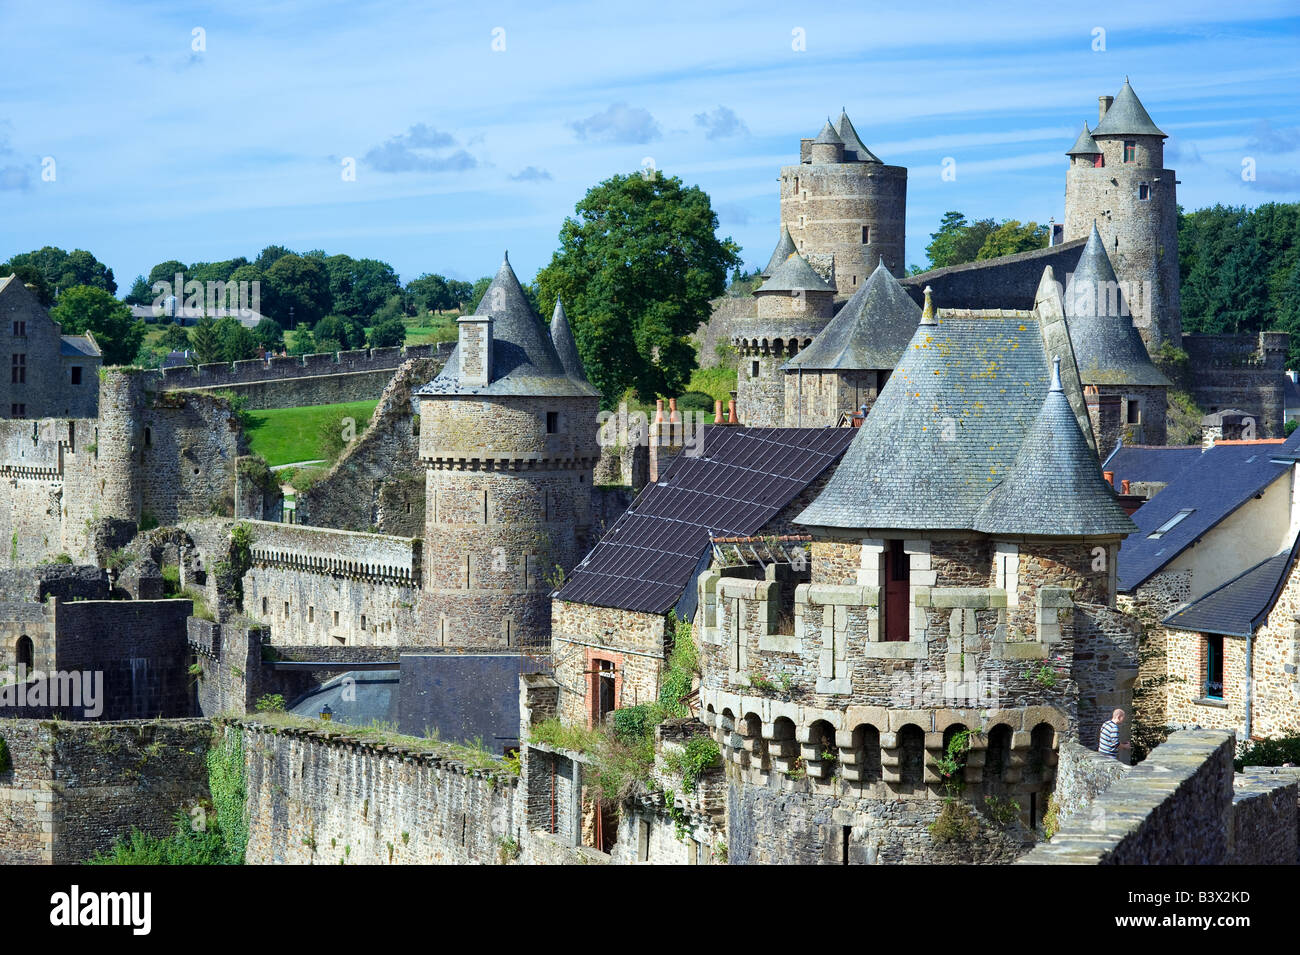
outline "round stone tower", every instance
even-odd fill
[[[459,340],[441,374],[417,392],[420,408],[420,455],[427,468],[425,537],[418,625],[430,644],[445,646],[496,648],[546,644],[550,630],[549,596],[585,551],[591,519],[591,479],[596,458],[599,394],[585,377],[563,309],[558,307],[550,336],[528,302],[507,260],[502,266],[474,315],[459,318]]]
[[[864,283],[881,260],[896,275],[904,275],[907,168],[885,165],[864,145],[844,111],[834,125],[829,120],[818,137],[801,141],[800,164],[782,167],[780,191],[781,226],[789,232],[798,251],[823,275],[830,275],[840,301],[848,298]]]
[[[125,368],[104,369],[100,377],[99,413],[95,436],[93,488],[97,505],[94,509],[96,517],[140,521],[142,506],[142,471],[139,460],[143,441],[141,420],[144,403],[143,376],[139,369]]]
[[[1163,142],[1166,136],[1153,122],[1126,79],[1117,97],[1100,96],[1099,123],[1090,133],[1086,126],[1071,150],[1066,189],[1065,241],[1088,237],[1095,221],[1132,313],[1134,322],[1148,349],[1153,351],[1165,342],[1181,346],[1181,333],[1175,172],[1164,167]]]

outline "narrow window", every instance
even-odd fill
[[[71,372],[71,385],[80,385],[82,382],[82,366],[72,366],[70,370]]]
[[[886,586],[885,641],[906,641],[910,639],[910,560],[904,548],[902,540],[891,540],[886,555]]]
[[[1123,163],[1131,163],[1136,161],[1136,145],[1135,141],[1124,141],[1123,150]]]
[[[1126,400],[1126,423],[1131,424],[1139,424],[1141,421],[1141,402],[1132,398]]]
[[[1138,197],[1140,201],[1145,201],[1149,200],[1149,185],[1146,183],[1140,183],[1138,190]]]
[[[870,240],[870,227],[865,225],[861,227],[861,238],[862,244],[868,244]]]
[[[553,434],[558,432],[558,412],[546,412],[546,430],[548,434]]]
[[[309,605],[308,612],[308,623],[314,623],[314,607]]]
[[[1104,154],[1097,154],[1093,160],[1093,164],[1095,168],[1100,168],[1104,167]]]
[[[751,377],[755,378],[759,376],[760,370],[760,362],[757,360],[753,360],[751,364]]]
[[[263,596],[262,601],[262,613],[264,616],[268,614],[268,598]]]
[[[363,613],[360,620],[360,627],[363,631],[367,629],[367,624],[366,617]]]
[[[1204,694],[1206,699],[1223,700],[1223,636],[1216,634],[1207,634],[1205,652],[1205,675]]]
[[[333,611],[333,626],[337,627],[339,624],[339,611]]]
[[[151,428],[146,427],[144,433],[144,443],[146,447],[151,446],[152,442]]]
[[[287,618],[289,614],[290,605],[288,601],[283,602],[283,615]]]
[[[12,354],[11,367],[11,383],[25,383],[25,354],[21,353]]]

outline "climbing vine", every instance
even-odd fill
[[[234,864],[243,864],[248,838],[248,824],[245,816],[246,800],[246,787],[243,740],[237,729],[223,733],[218,729],[218,735],[206,757],[209,774],[209,784],[217,827],[221,835],[229,861]]]

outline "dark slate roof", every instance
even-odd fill
[[[1188,465],[1158,494],[1136,511],[1132,518],[1139,529],[1122,543],[1118,560],[1119,590],[1128,592],[1142,584],[1223,520],[1289,470],[1300,452],[1300,431],[1282,443],[1218,443]],[[1191,509],[1191,514],[1161,536],[1153,539],[1149,535],[1184,509]]]
[[[818,144],[843,144],[843,140],[836,131],[828,118],[824,127],[814,142]]]
[[[1120,444],[1103,463],[1102,469],[1114,472],[1115,487],[1121,487],[1123,480],[1169,484],[1187,467],[1200,457],[1202,450],[1199,445],[1175,446],[1126,445]]]
[[[855,369],[893,369],[910,343],[920,320],[921,310],[886,267],[882,259],[867,281],[861,286],[810,344],[787,363],[786,368],[814,370]]]
[[[89,336],[83,335],[61,335],[60,351],[62,356],[67,357],[97,358],[102,356],[100,350]]]
[[[838,134],[845,144],[845,158],[863,162],[870,162],[878,163],[882,161],[867,148],[858,135],[846,112],[843,108],[836,125]]]
[[[1153,363],[1120,293],[1116,276],[1095,223],[1065,292],[1066,317],[1080,378],[1084,384],[1150,385],[1169,387],[1170,381]]]
[[[1283,588],[1295,560],[1298,540],[1292,547],[1250,568],[1238,576],[1165,618],[1163,624],[1175,629],[1248,637],[1265,622]]]
[[[1120,136],[1131,135],[1167,137],[1153,122],[1126,78],[1124,84],[1114,101],[1093,131],[1093,136]]]
[[[1289,373],[1284,376],[1283,383],[1284,407],[1288,409],[1300,408],[1300,385],[1293,381]]]
[[[977,529],[979,511],[988,493],[1009,475],[1029,430],[1039,418],[1048,389],[1049,369],[1039,322],[1029,315],[1002,313],[952,316],[941,313],[936,324],[920,324],[908,350],[889,379],[831,480],[816,500],[795,519],[805,525],[830,528]],[[1050,536],[1053,530],[1045,525],[1035,531]]]
[[[772,254],[767,265],[761,273],[761,277],[768,278],[792,255],[796,254],[797,248],[789,233],[788,228],[782,227],[780,231],[780,237],[777,245]]]
[[[796,252],[790,256],[774,270],[769,279],[757,289],[755,293],[798,291],[796,290],[833,292],[834,288],[815,271],[803,256]]]
[[[588,380],[561,300],[557,297],[550,328],[551,339],[565,372],[572,378],[584,381]]]
[[[1067,150],[1066,155],[1100,155],[1102,151],[1093,138],[1085,121],[1081,132],[1071,149]]]
[[[452,351],[441,373],[415,393],[423,396],[456,395],[474,396],[507,395],[568,397],[589,397],[600,395],[585,379],[577,379],[568,375],[544,325],[529,303],[507,257],[481,300],[475,315],[492,315],[492,380],[487,386],[463,385],[459,379],[460,364],[457,345]]]
[[[978,510],[974,529],[988,534],[1050,534],[1060,536],[1102,536],[1131,533],[1136,527],[1120,505],[1111,486],[1105,480],[1064,393],[1060,377],[1060,358],[1053,358],[1053,380],[1039,414],[1023,440],[1015,462],[1005,479],[990,492]]]
[[[677,605],[685,589],[693,583],[711,536],[753,536],[842,455],[857,430],[849,428],[773,428],[704,427],[700,454],[685,452],[673,459],[661,482],[650,484],[576,568],[555,597],[562,600],[660,614]]]

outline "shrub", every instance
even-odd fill
[[[1239,744],[1237,756],[1234,761],[1236,771],[1241,772],[1245,766],[1280,766],[1287,763],[1300,764],[1300,733],[1283,737],[1254,740],[1244,740]]]
[[[8,749],[7,743],[2,735],[0,736],[0,773],[8,771],[12,766],[12,758]]]
[[[935,843],[945,843],[959,841],[969,841],[977,835],[979,826],[978,822],[968,803],[949,796],[945,801],[938,817],[927,829]]]
[[[285,710],[285,700],[282,694],[265,694],[259,698],[255,703],[255,710],[259,712],[279,712]]]

